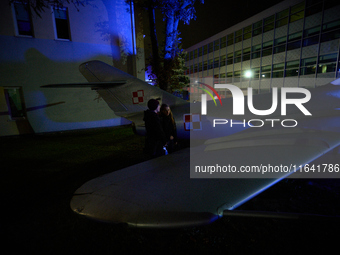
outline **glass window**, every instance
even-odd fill
[[[274,64],[273,67],[273,71],[279,70],[283,70],[284,68],[284,63],[280,63],[278,64]]]
[[[226,47],[226,37],[222,37],[220,40],[220,47],[221,49],[225,47]]]
[[[278,20],[285,17],[288,17],[289,13],[289,9],[285,9],[287,10],[284,10],[276,14],[276,19]]]
[[[318,35],[320,32],[321,26],[316,26],[318,27],[309,28],[311,29],[306,29],[303,34],[304,37],[310,37],[308,36]]]
[[[233,53],[229,53],[227,56],[227,65],[233,64],[233,60],[234,54]]]
[[[298,76],[299,72],[299,69],[297,68],[293,69],[287,69],[285,73],[285,76],[288,77]]]
[[[226,56],[224,55],[220,57],[220,66],[225,66],[226,64]]]
[[[16,19],[18,35],[33,36],[33,30],[32,26],[31,15],[29,7],[27,4],[17,3],[18,2],[14,3],[14,10]]]
[[[318,44],[319,42],[319,35],[315,35],[317,36],[310,37],[303,40],[303,44],[304,48],[306,46],[315,45],[313,44]]]
[[[54,18],[55,20],[56,38],[60,39],[64,39],[69,40],[70,38],[69,28],[69,24],[67,8],[64,7],[64,8],[53,7]]]
[[[299,67],[299,60],[294,60],[296,61],[290,61],[286,63],[286,67],[287,69],[290,68]]]
[[[277,47],[274,47],[274,54],[278,53],[283,52],[286,50],[286,43],[287,37],[285,36],[280,38],[279,38],[274,41],[274,45]]]
[[[337,60],[337,53],[333,53],[335,54],[331,54],[320,56],[319,59],[319,64],[322,63],[336,62]]]
[[[207,66],[207,61],[204,61],[203,64],[203,70],[206,71],[208,67]]]
[[[288,17],[281,19],[277,21],[276,20],[275,27],[278,28],[288,24]]]
[[[194,58],[197,58],[197,50],[198,49],[194,50]]]
[[[219,66],[219,57],[215,57],[217,58],[214,58],[214,68],[218,68]]]
[[[241,71],[234,71],[234,75],[232,75],[236,78],[239,78],[241,75]]]
[[[25,116],[25,108],[23,102],[23,98],[22,89],[20,88],[8,88],[4,90],[6,100],[9,111],[10,118],[14,120],[17,119],[24,118]]]
[[[235,43],[241,42],[242,40],[242,35],[240,36],[235,38]]]
[[[322,30],[324,32],[326,32],[340,28],[340,20],[336,20],[336,21],[331,22],[323,25]]]
[[[301,19],[304,18],[304,2],[301,3],[296,5],[292,7],[291,6],[291,11],[290,22],[293,22]]]
[[[219,50],[219,40],[215,40],[214,43],[214,48],[215,52],[217,50]]]
[[[304,1],[300,3],[291,7],[291,14],[293,14],[301,11],[304,10],[305,3]]]
[[[272,76],[272,78],[282,78],[284,75],[284,70],[279,70],[281,71],[273,71]]]
[[[242,40],[242,29],[238,30],[235,32],[235,43],[241,42]]]
[[[242,34],[242,29],[239,30],[235,32],[235,37],[243,35]]]
[[[202,56],[202,48],[200,48],[202,47],[198,48],[198,57]]]
[[[240,51],[236,51],[235,54],[234,63],[236,63],[241,62],[241,58],[242,50],[238,50]]]
[[[310,66],[306,67],[302,67],[300,70],[300,75],[308,75],[315,74],[316,70],[316,66]]]
[[[267,56],[272,54],[272,51],[273,41],[268,41],[270,42],[263,43],[262,48],[262,56]]]
[[[213,52],[213,42],[212,42],[208,44],[208,49],[209,53]]]
[[[243,39],[245,40],[251,38],[251,36],[252,26],[250,25],[246,27],[243,29]]]
[[[260,75],[260,68],[258,67],[259,68],[254,68],[252,69],[253,75],[252,79],[254,80],[258,80]]]
[[[255,59],[260,57],[261,55],[261,44],[253,46],[252,47],[252,59]]]
[[[340,29],[326,33],[322,34],[321,37],[321,42],[331,41],[332,40],[339,39],[340,37]]]
[[[204,45],[203,48],[203,55],[206,55],[207,53],[207,45]]]
[[[288,42],[294,41],[296,40],[300,40],[302,36],[302,32],[298,32],[293,34],[292,34],[288,36]]]
[[[272,68],[272,66],[270,65],[266,65],[268,66],[262,66],[261,68],[261,72],[270,72]]]
[[[318,58],[314,57],[309,58],[303,59],[301,61],[301,66],[305,66],[314,65],[316,64],[316,59]]]
[[[233,44],[234,42],[234,34],[232,33],[233,34],[229,34],[227,37],[227,45],[229,46]]]
[[[208,61],[208,69],[212,69],[213,67],[214,61],[215,60],[211,59]]]
[[[336,68],[336,63],[330,63],[326,64],[319,64],[317,69],[317,73],[326,73],[335,72]]]
[[[262,20],[253,24],[253,36],[254,36],[258,35],[262,33]]]
[[[243,49],[243,55],[242,60],[245,61],[250,60],[250,56],[251,48],[250,47],[248,48]]]
[[[281,45],[274,47],[274,54],[280,53],[286,51],[286,44],[282,45]]]
[[[298,68],[300,63],[299,63],[300,61],[298,60],[294,60],[296,61],[292,61],[286,62],[286,69],[285,76],[288,77],[294,76],[298,76],[299,72],[299,68]]]
[[[274,15],[271,16],[264,19],[264,25],[266,25],[274,22],[275,18]]]
[[[315,74],[316,72],[316,63],[317,59],[316,57],[312,57],[310,58],[303,59],[302,58],[301,63],[300,75],[308,75]]]
[[[252,36],[251,32],[249,33],[247,33],[243,35],[243,40],[245,40],[251,38],[251,34]]]
[[[270,30],[274,29],[274,24],[275,16],[273,15],[265,19],[264,20],[264,32],[270,31]]]
[[[243,34],[251,32],[251,25],[250,25],[246,27],[245,27],[243,32],[245,33]]]

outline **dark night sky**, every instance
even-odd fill
[[[179,30],[181,33],[183,48],[187,48],[214,35],[258,13],[282,1],[283,0],[256,0],[258,1],[250,0],[234,0],[232,1],[228,0],[224,1],[218,0],[205,0],[205,4],[196,4],[196,20],[192,20],[189,25],[184,25],[183,22],[179,25]]]

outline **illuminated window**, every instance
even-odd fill
[[[56,39],[61,39],[70,40],[69,25],[68,15],[67,8],[65,8],[53,7],[54,18],[55,24]]]
[[[262,66],[261,69],[261,79],[266,79],[271,77],[271,73],[272,67],[271,65],[266,65],[268,66]]]
[[[316,70],[316,63],[317,59],[316,57],[312,57],[310,58],[302,59],[301,62],[300,75],[308,75],[315,74]]]
[[[335,72],[336,69],[337,53],[333,53],[335,54],[331,54],[320,56],[319,59],[319,63],[317,72],[320,73],[324,73]]]
[[[16,2],[13,4],[14,8],[14,14],[15,12],[17,34],[20,35],[29,36],[33,36],[33,28],[31,19],[31,15],[29,7],[27,4],[24,4]]]
[[[304,13],[305,15],[304,8],[305,3],[303,2],[301,3],[296,5],[291,8],[290,22],[293,22],[301,19],[304,18]]]
[[[220,66],[225,66],[226,64],[226,56],[224,55],[220,57]]]

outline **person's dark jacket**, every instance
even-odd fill
[[[146,132],[146,136],[145,151],[149,154],[150,154],[154,156],[158,156],[162,153],[162,149],[165,144],[166,144],[167,140],[166,136],[162,128],[161,122],[159,117],[158,114],[153,111],[149,110],[145,110],[147,111],[144,111],[144,117],[143,119],[145,123]]]
[[[175,142],[177,139],[177,132],[176,127],[172,121],[170,115],[166,116],[167,115],[162,115],[161,118],[162,127],[168,141],[170,140],[170,136],[173,136]]]

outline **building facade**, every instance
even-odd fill
[[[114,115],[105,102],[98,97],[95,92],[88,89],[46,89],[39,86],[51,84],[87,82],[79,71],[79,64],[91,60],[99,60],[107,63],[144,80],[144,56],[143,35],[141,23],[132,2],[128,3],[124,0],[95,0],[84,6],[77,7],[72,4],[67,4],[63,7],[51,6],[41,13],[41,18],[29,7],[18,1],[12,4],[5,0],[0,3],[0,17],[1,21],[0,30],[0,71],[1,75],[0,86],[0,136],[68,130],[111,126],[129,123],[127,121]]]
[[[254,93],[260,93],[269,91],[271,87],[313,87],[326,84],[338,77],[339,64],[340,20],[340,2],[332,0],[286,0],[246,20],[223,31],[187,49],[188,55],[186,63],[188,70],[187,75],[194,80],[204,79],[209,80],[213,83],[224,83],[233,84],[242,88],[253,87]]]

